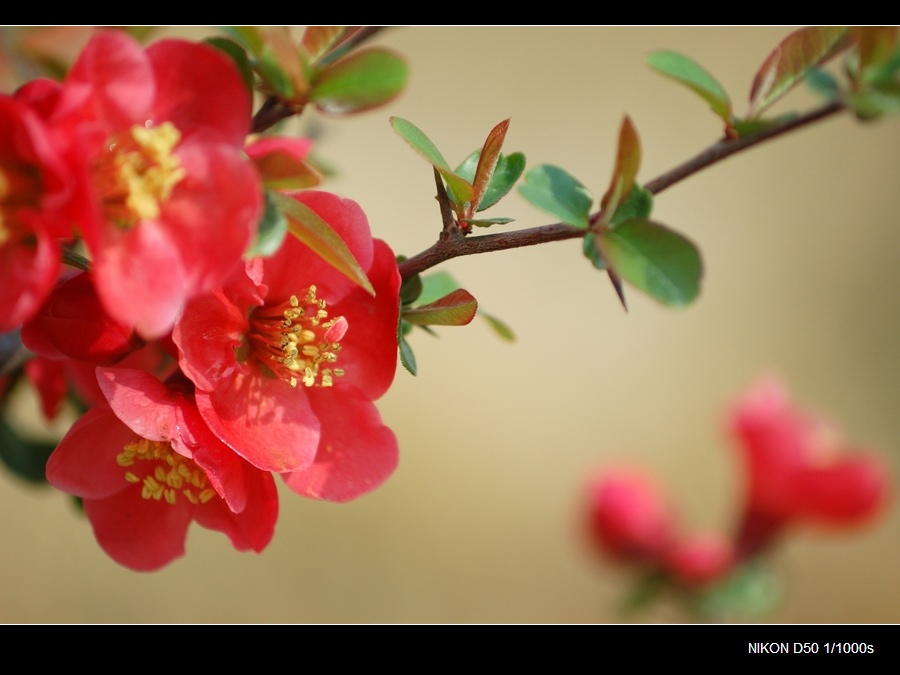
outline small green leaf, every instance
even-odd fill
[[[586,229],[589,225],[589,212],[592,201],[592,195],[580,182],[564,170],[552,165],[539,165],[526,174],[524,183],[517,188],[524,198],[534,205],[550,213],[569,225]]]
[[[623,599],[620,609],[623,615],[630,616],[647,609],[653,603],[660,599],[669,584],[667,577],[662,572],[653,571],[645,574],[637,580]]]
[[[501,153],[487,189],[476,210],[478,212],[486,210],[495,204],[509,192],[524,171],[526,163],[524,154],[517,152],[506,156]],[[457,168],[455,173],[471,182],[474,178],[475,171],[480,157],[480,150],[476,150],[466,158],[462,164]]]
[[[634,218],[644,219],[648,219],[651,214],[653,205],[653,194],[638,184],[634,184],[627,198],[621,202],[613,215],[609,225],[611,229],[621,223]]]
[[[454,203],[461,207],[467,202],[471,202],[474,197],[474,188],[470,182],[452,171],[443,156],[426,134],[413,124],[404,119],[397,117],[391,117],[390,122],[395,131],[399,135],[415,150],[435,167],[447,183]]]
[[[320,183],[319,175],[312,170],[309,164],[286,152],[274,151],[262,156],[254,158],[253,162],[257,168],[265,188],[277,190],[297,190],[312,187]]]
[[[596,243],[596,235],[592,232],[588,232],[584,237],[582,247],[584,255],[590,260],[594,267],[600,270],[608,270],[608,265],[602,253]]]
[[[309,99],[321,110],[330,114],[341,115],[361,112],[384,104],[396,97],[404,88],[408,75],[407,63],[399,55],[382,48],[372,48],[356,52],[328,66],[316,76]]]
[[[0,459],[14,475],[30,483],[46,485],[45,468],[48,458],[55,448],[54,444],[27,440],[19,435],[4,419],[0,418]]]
[[[254,76],[251,64],[244,47],[239,43],[231,39],[217,36],[206,38],[205,42],[227,55],[236,65],[248,90],[252,93],[255,82]]]
[[[405,369],[415,377],[417,374],[417,366],[415,356],[412,349],[402,334],[399,338],[399,352],[401,362]]]
[[[514,333],[508,325],[496,317],[488,314],[483,311],[479,311],[477,315],[484,319],[500,338],[508,342],[514,342],[516,338]]]
[[[405,305],[409,305],[417,300],[421,295],[423,288],[422,280],[420,274],[416,274],[403,280],[401,285],[400,294],[401,304]]]
[[[269,192],[287,219],[290,232],[342,274],[374,296],[375,292],[365,273],[345,243],[331,226],[306,205],[281,193]]]
[[[847,26],[812,26],[797,30],[786,37],[765,60],[755,76],[750,93],[750,108],[747,117],[752,118],[759,117],[762,112],[783,96],[801,80],[811,68],[823,62],[840,51],[847,43]]]
[[[900,112],[900,86],[889,87],[883,86],[877,89],[874,88],[846,95],[845,101],[859,118],[863,120],[871,120],[885,114],[890,114]]]
[[[781,582],[770,566],[757,559],[753,559],[737,567],[733,572],[718,583],[699,589],[688,597],[688,606],[696,615],[708,620],[720,620],[725,617],[745,616],[750,617],[764,617],[776,611],[782,599],[783,590]]]
[[[719,82],[700,65],[685,55],[672,51],[661,50],[651,53],[647,58],[648,65],[664,75],[687,86],[704,99],[722,120],[728,123],[732,113],[730,98]]]
[[[840,87],[835,77],[828,72],[819,68],[812,68],[807,73],[806,78],[806,82],[810,89],[827,100],[831,101],[837,99],[840,94]]]
[[[433,302],[459,288],[460,284],[451,274],[445,271],[438,271],[422,278],[422,290],[418,298],[419,302],[425,304]]]
[[[263,37],[257,27],[251,26],[224,26],[222,30],[247,48],[253,55],[259,55],[263,47],[264,42]]]
[[[403,310],[402,319],[415,325],[438,325],[457,326],[466,325],[471,322],[477,311],[477,301],[472,295],[463,289],[456,289],[449,294],[429,304]]]
[[[660,224],[648,220],[634,219],[599,233],[597,240],[604,257],[615,274],[664,304],[671,307],[685,306],[694,300],[699,293],[702,274],[702,262],[696,247],[684,236]]]
[[[265,257],[273,255],[281,245],[287,232],[288,224],[281,209],[280,209],[272,192],[267,190],[264,192],[265,198],[265,210],[263,216],[258,225],[255,238],[245,255],[248,258],[260,256]]]
[[[258,58],[256,62],[256,69],[265,83],[280,96],[288,99],[293,97],[296,92],[288,74],[282,67],[277,58],[268,45],[265,45],[263,51]]]
[[[480,227],[490,227],[491,225],[502,224],[507,224],[515,220],[511,218],[497,217],[496,218],[478,219],[461,219],[460,221],[468,224]]]
[[[773,126],[787,122],[798,117],[797,113],[793,112],[787,112],[772,119],[749,119],[741,120],[734,117],[732,127],[739,137],[745,137],[764,130]]]

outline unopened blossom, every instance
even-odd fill
[[[676,532],[676,520],[671,507],[666,501],[660,487],[645,473],[634,470],[606,471],[591,480],[587,490],[588,505],[588,528],[594,541],[601,551],[615,559],[626,561],[654,563],[661,559],[674,540]]]
[[[737,442],[744,461],[746,502],[739,540],[740,548],[746,553],[763,547],[785,527],[794,524],[815,524],[834,527],[854,526],[867,522],[882,510],[889,496],[889,472],[874,451],[846,444],[833,424],[824,417],[798,409],[790,400],[785,385],[773,375],[759,380],[734,406],[729,421],[729,430]]]
[[[397,463],[397,441],[390,429],[383,423],[374,402],[389,388],[396,370],[400,278],[394,255],[385,242],[372,238],[366,216],[355,202],[321,191],[303,191],[293,197],[312,210],[342,238],[375,289],[374,296],[343,275],[295,237],[289,235],[274,256],[252,260],[214,293],[189,301],[173,332],[183,372],[195,383],[198,408],[211,429],[236,452],[260,469],[283,473],[288,486],[304,496],[343,502],[375,489],[390,475]]]

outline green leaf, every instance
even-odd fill
[[[750,93],[750,108],[747,117],[754,118],[760,116],[762,112],[783,96],[801,80],[811,68],[825,61],[846,46],[847,26],[813,26],[799,29],[787,36],[765,60],[755,76]]]
[[[280,247],[287,233],[288,223],[272,192],[267,190],[264,192],[265,198],[265,210],[263,216],[258,225],[255,238],[245,255],[248,258],[260,256],[265,257],[273,255]]]
[[[401,305],[409,305],[417,300],[421,295],[423,288],[422,280],[420,274],[416,274],[403,280],[401,285],[400,294]]]
[[[582,246],[583,254],[590,260],[594,267],[600,270],[608,270],[608,265],[596,242],[596,236],[594,232],[589,232],[584,236]]]
[[[586,229],[589,227],[589,212],[592,201],[592,195],[580,182],[564,170],[552,165],[539,165],[526,174],[524,183],[517,188],[524,198],[534,205],[550,213],[569,225]]]
[[[396,97],[404,88],[408,75],[408,67],[404,59],[389,50],[381,48],[372,48],[356,52],[328,66],[316,76],[309,99],[321,110],[330,114],[341,115],[361,112],[384,104]]]
[[[733,572],[718,583],[699,589],[688,598],[688,605],[695,614],[707,620],[721,620],[727,617],[743,616],[752,617],[764,617],[776,611],[782,598],[783,590],[781,582],[770,566],[757,559],[753,559],[741,565]]]
[[[644,219],[648,219],[651,214],[653,205],[653,194],[638,184],[634,184],[627,198],[619,204],[609,224],[609,228],[613,228],[621,223],[634,218]]]
[[[737,133],[739,137],[745,137],[761,131],[773,126],[787,122],[798,117],[797,112],[786,112],[773,119],[756,119],[742,120],[734,118],[732,127]]]
[[[496,224],[507,224],[515,220],[511,218],[501,217],[494,217],[496,218],[478,219],[472,219],[468,218],[459,220],[465,223],[480,227],[489,227]]]
[[[414,376],[417,375],[417,366],[415,356],[411,347],[402,335],[399,338],[399,352],[401,362],[405,369]]]
[[[253,55],[259,55],[263,47],[264,41],[262,36],[258,28],[253,26],[224,26],[222,30],[247,48]]]
[[[404,309],[402,313],[403,320],[415,325],[438,325],[457,326],[466,325],[471,322],[477,311],[477,301],[472,295],[463,289],[456,289],[449,294],[429,304]]]
[[[419,302],[425,304],[433,302],[459,288],[460,284],[451,274],[445,271],[438,271],[422,278],[422,290],[418,298]]]
[[[258,58],[256,62],[256,69],[265,83],[280,96],[284,98],[292,98],[296,92],[292,83],[289,75],[284,69],[276,56],[272,51],[269,45],[265,45],[263,51]]]
[[[702,274],[702,263],[699,253],[693,243],[680,234],[660,224],[648,220],[634,219],[620,224],[614,229],[606,229],[599,233],[597,240],[604,258],[615,274],[665,305],[675,307],[687,305],[695,299],[699,293]]]
[[[319,175],[312,170],[309,164],[293,155],[279,151],[274,151],[265,155],[257,157],[252,160],[258,170],[265,188],[277,190],[298,190],[314,186],[320,183]]]
[[[478,206],[477,212],[483,211],[495,204],[509,192],[524,171],[526,163],[525,157],[522,153],[516,152],[506,156],[500,153],[497,163],[487,189]],[[456,169],[455,173],[471,182],[474,178],[481,151],[476,150],[466,158],[460,166]]]
[[[882,115],[900,112],[900,86],[889,87],[885,86],[876,89],[870,89],[850,94],[845,98],[846,103],[850,106],[858,117],[863,120],[869,120],[874,119]]]
[[[479,311],[477,315],[485,320],[488,324],[500,338],[508,342],[514,342],[516,338],[514,333],[508,325],[496,317],[488,314],[483,311]]]
[[[474,197],[474,188],[470,182],[454,173],[450,168],[443,156],[431,140],[420,129],[410,122],[398,117],[391,117],[390,121],[393,128],[408,144],[435,167],[447,183],[454,203],[461,207],[467,202],[471,203]]]
[[[21,437],[4,419],[0,418],[0,459],[13,474],[30,483],[39,484],[47,484],[45,476],[45,468],[47,460],[55,448],[54,444],[27,440]]]
[[[287,219],[290,232],[339,272],[374,296],[375,292],[365,273],[345,243],[331,226],[306,205],[281,193],[271,192],[270,194]]]
[[[217,36],[212,36],[203,41],[225,54],[235,63],[248,90],[252,93],[255,82],[255,79],[250,61],[244,47],[239,43],[231,39]]]
[[[837,99],[840,94],[840,87],[835,77],[828,72],[819,68],[812,68],[807,73],[806,78],[806,82],[810,89],[827,100],[831,101]]]
[[[671,51],[661,50],[651,53],[647,58],[648,65],[660,73],[687,86],[705,100],[716,114],[727,123],[731,120],[732,108],[729,96],[719,82],[700,65],[685,55]]]

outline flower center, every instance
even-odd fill
[[[13,238],[20,239],[30,230],[21,223],[17,213],[20,208],[31,208],[38,210],[42,187],[40,173],[37,168],[23,164],[0,164],[0,246]]]
[[[207,474],[191,460],[175,452],[169,443],[148,440],[136,435],[115,458],[119,466],[130,469],[125,473],[125,480],[130,483],[142,483],[141,497],[145,499],[162,500],[171,505],[175,504],[180,493],[192,504],[206,503],[218,494],[212,487],[207,487]]]
[[[127,132],[113,136],[109,141],[106,150],[93,165],[95,184],[100,194],[105,215],[121,227],[127,228],[144,219],[154,219],[160,217],[160,204],[169,198],[174,188],[185,177],[185,172],[176,156],[171,153],[180,140],[181,134],[171,122],[165,122],[158,126],[152,127],[136,125]]]
[[[250,317],[249,345],[252,354],[276,376],[294,387],[300,382],[307,387],[319,386],[333,387],[334,378],[345,374],[342,369],[331,367],[337,360],[337,353],[341,347],[340,342],[348,328],[348,321],[342,316],[329,319],[326,300],[316,297],[316,285],[311,285],[302,295],[291,295],[288,301],[275,306],[264,306],[255,310]]]

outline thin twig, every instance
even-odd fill
[[[584,229],[561,223],[547,225],[508,232],[447,240],[443,237],[428,249],[400,263],[399,267],[402,278],[408,278],[455,257],[517,248],[582,237],[586,234]],[[733,140],[720,141],[678,166],[643,185],[651,193],[656,194],[694,174],[732,155],[845,110],[844,104],[833,102],[787,121],[774,125],[754,134]]]

